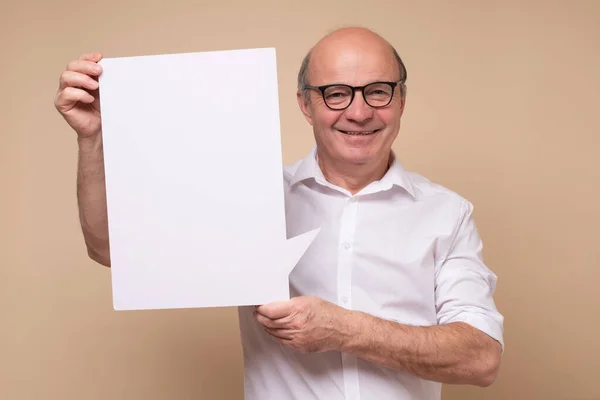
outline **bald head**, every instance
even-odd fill
[[[381,70],[381,68],[370,68],[370,65],[385,65],[390,71],[388,79],[406,81],[407,73],[403,62],[394,47],[382,37],[369,29],[358,27],[349,27],[335,30],[318,41],[308,53],[302,63],[298,76],[298,89],[303,91],[307,85],[319,85],[325,83],[320,81],[324,76],[331,77],[335,76],[337,70],[346,77],[353,74],[348,69],[355,69],[354,75],[359,74],[359,66],[362,74],[377,73],[376,69]],[[362,79],[357,75],[356,79]],[[361,84],[355,81],[356,85]]]

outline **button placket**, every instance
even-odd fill
[[[356,225],[356,220],[358,208],[358,202],[356,196],[349,199],[342,212],[339,236],[338,267],[338,279],[337,292],[338,304],[342,307],[352,310],[352,269],[354,258],[353,248]],[[348,354],[342,354],[342,360],[344,383],[345,396],[347,400],[360,400],[360,395],[359,390],[358,367],[356,357]]]
[[[353,247],[356,221],[356,217],[358,205],[356,198],[352,197],[347,203],[342,211],[339,237],[340,247],[340,251],[338,255],[338,303],[343,306],[349,309],[351,308],[352,265],[353,259]]]

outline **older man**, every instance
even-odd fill
[[[289,277],[293,297],[289,301],[239,309],[245,368],[245,399],[321,399],[334,400],[441,399],[441,383],[489,386],[496,378],[503,347],[503,318],[492,301],[497,278],[481,260],[482,245],[473,220],[471,203],[451,191],[403,168],[391,148],[399,131],[406,98],[406,68],[394,48],[380,36],[364,28],[343,28],[324,37],[312,48],[302,64],[298,78],[298,105],[314,131],[316,146],[304,159],[284,168],[287,223],[290,237],[320,227],[322,231]],[[96,76],[100,74],[100,54],[90,54],[70,63],[62,77],[54,104],[78,135],[79,148],[78,195],[82,227],[90,257],[103,265],[110,266],[102,154],[102,140]]]

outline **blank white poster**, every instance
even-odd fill
[[[102,59],[100,86],[114,308],[119,310],[208,307],[262,304],[289,298],[288,275],[317,235],[315,230],[288,240],[286,236],[276,58],[275,49],[267,48]]]

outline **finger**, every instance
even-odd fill
[[[67,63],[66,71],[72,71],[96,77],[100,75],[102,71],[102,67],[97,63],[92,61],[86,60],[74,60]]]
[[[94,97],[84,90],[82,89],[72,87],[68,87],[63,90],[59,92],[55,102],[58,109],[63,112],[69,111],[71,109],[79,102],[90,104],[94,101]]]
[[[280,319],[276,320],[273,320],[263,315],[256,312],[255,315],[256,321],[264,327],[276,329],[286,328],[288,327],[286,323],[286,321]]]
[[[285,317],[291,314],[293,310],[293,303],[289,301],[284,301],[282,302],[274,302],[264,305],[260,306],[256,309],[258,313],[267,317],[273,320]]]
[[[60,81],[60,85],[59,85],[61,89],[68,87],[77,87],[86,89],[91,90],[97,90],[99,85],[98,81],[85,74],[79,72],[71,71],[65,71],[61,74]]]
[[[285,341],[290,341],[294,339],[294,336],[295,332],[290,330],[282,329],[278,329],[264,328],[265,332],[267,332],[267,333],[275,338]]]
[[[87,53],[83,54],[78,58],[81,60],[92,61],[97,63],[98,62],[103,58],[103,54],[100,52],[90,52],[92,53]]]

